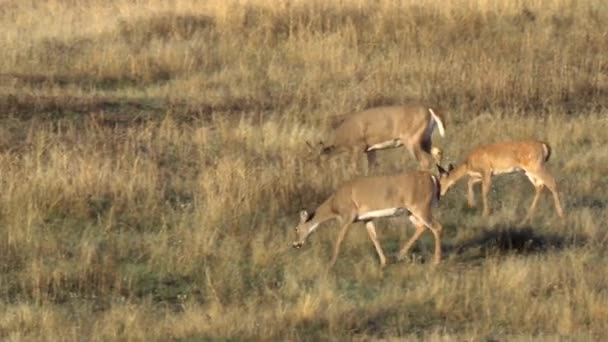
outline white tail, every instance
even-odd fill
[[[440,117],[439,118],[433,110],[433,109],[429,107],[428,109],[433,118],[437,125],[440,136],[443,137],[445,136],[445,129],[444,124]]]
[[[356,153],[366,152],[369,170],[376,165],[376,151],[404,146],[408,151],[418,162],[421,169],[431,170],[435,163],[442,163],[436,158],[441,156],[440,149],[432,145],[431,136],[436,125],[441,136],[445,136],[445,125],[442,114],[422,104],[414,103],[405,105],[377,107],[345,115],[338,126],[334,128],[332,135],[322,153],[337,152],[349,150]]]

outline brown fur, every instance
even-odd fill
[[[296,229],[298,240],[294,243],[294,247],[302,246],[310,233],[320,224],[333,219],[338,219],[343,225],[336,242],[334,253],[330,266],[335,263],[341,243],[350,225],[355,222],[360,221],[365,222],[371,239],[375,246],[382,266],[386,265],[386,259],[376,237],[375,228],[372,222],[374,218],[360,218],[364,214],[380,210],[393,209],[401,209],[397,214],[407,212],[410,219],[416,226],[416,232],[398,254],[403,259],[412,245],[426,228],[430,228],[435,237],[435,262],[438,263],[441,258],[440,239],[441,225],[432,218],[432,208],[433,201],[439,190],[440,180],[434,181],[431,173],[427,171],[414,171],[388,176],[361,177],[344,183],[324,202],[320,205],[312,216],[305,211],[301,212],[301,220]]]
[[[483,216],[489,215],[487,197],[491,183],[491,177],[498,174],[522,171],[526,174],[535,187],[536,193],[525,220],[529,219],[534,211],[542,189],[546,186],[553,194],[555,208],[559,216],[563,218],[563,211],[559,198],[556,181],[547,169],[545,164],[551,155],[551,149],[548,143],[535,140],[526,140],[522,141],[508,141],[478,146],[469,153],[462,163],[453,170],[442,182],[442,196],[462,177],[469,176],[468,187],[468,204],[472,207],[476,206],[473,190],[474,183],[482,182]]]
[[[422,169],[430,170],[434,163],[431,154],[432,143],[431,138],[432,131],[429,132],[429,125],[432,119],[429,106],[417,103],[398,106],[387,106],[377,107],[341,116],[336,120],[329,144],[322,143],[321,154],[328,154],[337,152],[350,151],[354,153],[366,152],[368,159],[368,168],[373,167],[375,163],[375,156],[376,150],[367,150],[372,146],[389,141],[399,140],[419,163]],[[445,121],[443,113],[433,107],[433,111],[445,128]],[[397,146],[389,146],[378,149],[392,148]]]

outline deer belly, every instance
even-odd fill
[[[396,216],[402,214],[406,212],[406,209],[400,208],[388,208],[390,209],[385,209],[366,212],[361,214],[357,216],[357,220],[359,221],[364,220],[368,220],[376,218],[389,217]]]
[[[375,144],[368,147],[366,151],[370,151],[374,150],[390,148],[398,147],[403,145],[402,141],[398,139],[393,139],[391,140]]]
[[[520,171],[522,170],[516,167],[510,167],[512,168],[498,169],[494,169],[492,172],[493,175],[507,174]]]

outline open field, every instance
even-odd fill
[[[492,1],[479,0],[437,1],[385,0],[196,2],[192,1],[60,0],[32,1],[0,0],[0,313],[0,340],[199,340],[203,339],[292,340],[398,339],[413,340],[605,340],[608,336],[608,148],[608,3],[600,0]],[[443,226],[444,261],[437,268],[430,265],[433,237],[428,231],[415,247],[412,261],[391,264],[381,272],[374,248],[361,224],[351,228],[333,272],[325,273],[338,228],[335,222],[319,228],[301,251],[290,248],[300,208],[314,209],[338,184],[364,171],[365,157],[355,166],[346,155],[319,162],[307,159],[306,141],[319,141],[332,117],[353,110],[420,99],[442,106],[448,113],[445,139],[434,134],[434,143],[444,149],[446,161],[455,163],[476,144],[531,137],[548,141],[554,150],[548,166],[557,178],[567,218],[559,221],[547,190],[530,225],[517,225],[533,197],[533,187],[522,174],[496,177],[490,197],[492,215],[488,220],[466,205],[464,180],[443,198],[435,215]],[[414,230],[404,217],[377,221],[378,233],[385,251],[393,254]],[[402,149],[379,152],[380,174],[415,168],[417,163]]]

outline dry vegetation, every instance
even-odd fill
[[[300,340],[400,338],[432,340],[605,339],[608,331],[608,237],[606,233],[608,178],[608,4],[603,0],[489,1],[392,1],[388,0],[195,2],[191,1],[62,0],[28,1],[0,0],[0,184],[0,338],[10,340],[153,340],[210,338]],[[449,110],[446,139],[435,139],[452,163],[478,143],[529,137],[548,140],[555,150],[549,165],[559,181],[568,219],[563,223],[556,219],[549,196],[545,195],[530,226],[517,226],[532,198],[533,188],[521,174],[496,178],[490,200],[494,214],[488,221],[466,208],[463,183],[445,196],[436,214],[444,226],[445,262],[435,269],[428,264],[433,242],[429,233],[416,247],[414,261],[391,265],[382,273],[364,229],[352,229],[333,273],[324,273],[337,231],[335,224],[320,228],[303,251],[290,250],[299,208],[313,209],[339,183],[359,173],[363,165],[349,165],[341,156],[319,164],[305,160],[306,141],[322,138],[322,126],[334,115],[379,104],[396,104],[411,99],[426,99]],[[403,218],[380,221],[377,226],[385,250],[394,253],[412,231]],[[380,153],[381,173],[416,167],[402,149]]]

